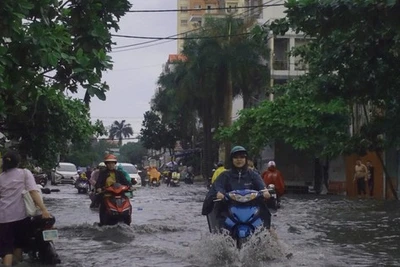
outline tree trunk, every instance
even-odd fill
[[[225,90],[224,107],[224,113],[223,126],[226,127],[230,127],[232,124],[232,110],[233,94],[232,75],[230,67],[229,65],[228,68],[228,74],[226,86]],[[225,149],[224,153],[225,157],[224,162],[225,162],[225,166],[229,166],[230,162],[230,156],[231,144],[227,139],[224,143],[224,147]]]
[[[204,140],[203,145],[203,170],[202,172],[203,178],[207,180],[211,175],[211,172],[213,167],[212,142],[212,135],[211,131],[212,127],[212,116],[210,107],[205,103],[204,102],[203,107],[204,107],[202,119],[203,127]]]
[[[391,177],[388,171],[381,155],[378,151],[375,151],[375,153],[379,160],[384,171],[386,178],[386,183],[391,191],[396,200],[399,200],[398,197],[397,193],[392,182]],[[386,198],[386,191],[384,197]]]

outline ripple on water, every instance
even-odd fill
[[[133,228],[125,224],[119,224],[111,226],[100,226],[96,223],[92,224],[84,223],[85,224],[80,224],[60,227],[59,229],[61,237],[66,238],[78,238],[82,240],[86,240],[103,241],[115,243],[127,243],[132,241],[135,237],[135,232]]]

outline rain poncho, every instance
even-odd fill
[[[131,178],[129,174],[125,171],[121,164],[119,164],[118,163],[117,170],[121,171],[124,175],[126,179],[130,184],[131,182]],[[126,192],[125,194],[127,197],[131,197],[133,196],[132,192]]]

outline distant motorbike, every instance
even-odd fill
[[[87,179],[83,179],[79,178],[75,183],[75,187],[78,191],[78,194],[87,194],[89,190],[89,180]]]
[[[101,224],[108,225],[114,225],[120,222],[130,225],[132,220],[131,215],[132,217],[132,207],[129,198],[124,194],[130,191],[128,186],[116,183],[113,185],[105,188],[102,194],[109,194],[110,196],[104,198],[105,212]]]
[[[156,187],[160,186],[160,181],[156,178],[151,178],[149,185],[150,186]]]
[[[192,173],[188,172],[187,172],[185,176],[184,182],[186,183],[184,184],[193,184],[194,180],[194,175]]]
[[[47,185],[48,178],[47,174],[43,173],[34,173],[33,175],[35,179],[36,184],[39,184],[44,187]]]
[[[179,187],[180,185],[180,173],[176,172],[172,172],[171,175],[171,179],[169,183],[169,186],[174,187]]]
[[[31,234],[29,244],[29,246],[23,251],[28,254],[31,260],[34,261],[41,263],[39,264],[53,265],[61,263],[61,261],[55,249],[53,241],[58,239],[58,230],[54,228],[55,221],[55,217],[47,219],[43,219],[41,215],[31,217],[30,226],[29,224]]]

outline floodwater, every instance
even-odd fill
[[[227,266],[231,267],[292,266],[400,266],[400,204],[396,202],[385,202],[373,200],[350,200],[337,196],[289,195],[282,199],[283,208],[273,215],[273,222],[278,238],[273,237],[267,232],[258,232],[239,252],[235,247],[234,243],[229,237],[209,234],[206,219],[201,213],[202,202],[207,189],[200,185],[183,185],[178,188],[169,188],[162,184],[159,188],[139,188],[132,199],[133,211],[133,222],[131,226],[122,225],[98,227],[98,212],[89,209],[90,200],[87,195],[79,195],[74,187],[70,185],[57,186],[61,190],[44,196],[46,205],[57,220],[56,225],[59,230],[60,238],[55,244],[62,261],[61,266],[78,267],[82,266],[157,267],[186,267]]]

